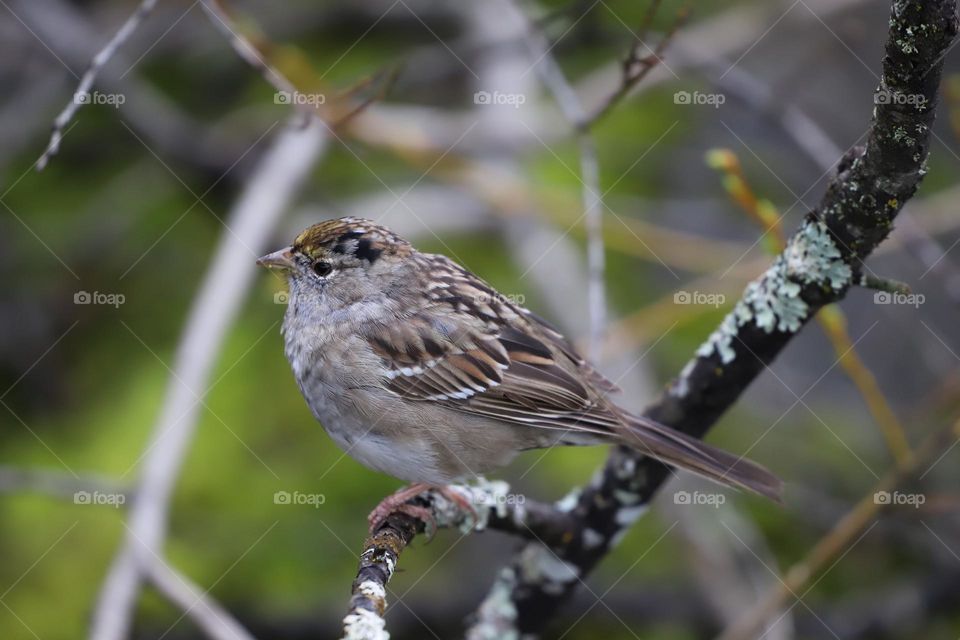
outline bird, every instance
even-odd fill
[[[287,278],[288,298],[282,328],[284,350],[297,384],[313,416],[339,447],[364,466],[406,482],[409,486],[386,498],[369,516],[371,531],[396,510],[422,516],[423,509],[407,502],[427,489],[436,489],[462,504],[465,498],[446,489],[449,484],[471,480],[508,464],[519,452],[565,445],[624,445],[672,467],[687,470],[718,483],[744,489],[779,502],[782,481],[764,467],[619,406],[614,398],[619,388],[596,369],[556,327],[448,257],[419,251],[385,226],[363,218],[345,217],[315,223],[297,236],[291,245],[257,259],[257,264],[280,271]]]

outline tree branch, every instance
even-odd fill
[[[493,529],[552,545],[561,544],[577,526],[567,508],[527,500],[521,495],[511,494],[505,481],[480,481],[477,486],[452,485],[448,488],[465,496],[473,505],[473,513],[435,491],[428,491],[412,500],[411,504],[428,508],[433,521],[426,523],[406,513],[393,513],[364,542],[357,575],[353,583],[349,611],[343,621],[345,640],[381,640],[387,638],[383,616],[386,608],[386,587],[394,572],[402,552],[418,533],[443,528],[458,529],[465,533]]]
[[[944,55],[957,33],[955,0],[940,0],[921,4],[894,2],[881,81],[874,117],[866,146],[845,157],[817,208],[810,213],[768,270],[746,288],[742,298],[663,394],[644,415],[697,437],[702,437],[822,306],[842,299],[850,286],[858,282],[863,260],[885,239],[900,208],[914,193],[924,174]],[[615,448],[597,479],[583,491],[574,512],[579,527],[569,541],[552,547],[552,555],[542,557],[565,571],[545,571],[529,565],[527,549],[520,552],[501,573],[486,603],[501,601],[500,611],[512,611],[520,633],[535,634],[544,628],[586,574],[590,572],[641,513],[667,477],[668,468],[623,447]]]

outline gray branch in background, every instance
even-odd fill
[[[588,118],[578,96],[552,53],[553,46],[529,18],[526,25],[526,42],[535,70],[543,83],[553,96],[576,138],[579,151],[581,189],[583,201],[585,227],[587,235],[587,299],[590,323],[589,328],[588,354],[593,361],[599,364],[604,332],[606,328],[605,251],[603,235],[603,203],[600,188],[599,164],[595,142],[589,130],[581,126]],[[522,16],[523,12],[517,7],[517,12]]]
[[[77,501],[77,493],[93,494],[98,493],[114,496],[123,496],[123,503],[128,504],[133,496],[128,485],[110,477],[83,473],[78,477],[70,473],[40,468],[18,468],[0,464],[0,493],[33,493]]]
[[[324,126],[313,120],[308,127],[290,126],[281,132],[271,148],[261,160],[226,221],[227,231],[222,237],[191,308],[177,351],[163,406],[144,454],[142,470],[137,489],[138,498],[130,513],[127,534],[104,582],[94,613],[90,638],[94,640],[125,640],[128,636],[142,578],[137,557],[148,551],[160,556],[166,535],[169,503],[176,481],[196,427],[200,404],[214,366],[254,278],[256,257],[265,250],[273,231],[322,153],[327,139]]]

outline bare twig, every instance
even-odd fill
[[[241,31],[233,22],[218,0],[201,0],[200,4],[212,24],[230,44],[239,57],[262,76],[267,83],[274,87],[277,91],[290,97],[290,101],[306,122],[315,112],[314,107],[307,103],[298,101],[293,96],[298,93],[295,85],[275,67],[267,62],[265,57],[262,53]]]
[[[654,18],[660,7],[660,0],[652,0],[641,27],[641,34],[622,62],[620,83],[617,89],[589,114],[582,117],[576,124],[582,130],[589,129],[606,115],[622,100],[661,62],[664,52],[679,28],[685,23],[689,13],[686,9],[681,10],[668,31],[652,51],[644,41]]]
[[[717,640],[746,640],[755,637],[755,632],[780,611],[791,596],[799,598],[804,594],[803,588],[826,568],[829,562],[839,555],[876,522],[886,505],[885,501],[877,499],[877,495],[892,492],[908,478],[920,470],[921,465],[930,462],[942,453],[949,440],[960,437],[960,421],[940,428],[930,435],[908,457],[904,464],[888,473],[814,546],[803,560],[793,565],[769,594],[741,616],[737,622],[729,627],[719,636]]]
[[[54,122],[51,138],[46,149],[37,162],[35,168],[39,171],[44,169],[53,155],[57,153],[66,126],[72,119],[79,108],[88,101],[81,97],[88,95],[99,72],[114,54],[135,31],[156,5],[157,0],[143,0],[111,39],[104,48],[95,55],[86,71],[81,78],[78,86],[70,101],[57,117]]]
[[[289,128],[282,133],[259,165],[227,220],[229,232],[223,236],[192,306],[179,347],[163,406],[144,454],[143,468],[137,491],[138,499],[130,513],[128,533],[103,585],[93,617],[91,636],[92,640],[122,640],[128,636],[141,579],[136,560],[140,546],[160,556],[166,532],[169,501],[180,468],[194,432],[200,403],[213,366],[253,278],[257,253],[266,247],[270,234],[320,154],[326,139],[320,124],[314,123],[306,127]]]

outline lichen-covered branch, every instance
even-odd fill
[[[749,285],[738,303],[663,394],[646,412],[647,416],[692,435],[702,436],[822,306],[842,299],[849,288],[862,280],[862,261],[886,238],[901,207],[914,193],[925,172],[943,59],[957,32],[955,0],[912,2],[895,0],[893,4],[881,82],[875,93],[873,122],[865,146],[845,156],[818,207],[810,213],[766,272]],[[528,561],[534,542],[518,554],[502,572],[481,610],[481,617],[495,599],[520,634],[535,634],[544,628],[587,573],[601,560],[639,515],[667,477],[666,466],[621,447],[614,449],[595,481],[584,489],[572,512],[579,526],[569,540],[552,546],[548,559],[553,571],[544,571]]]
[[[462,494],[473,506],[473,511],[464,508],[438,492],[429,491],[413,499],[411,503],[429,510],[433,521],[426,522],[405,513],[394,513],[375,529],[364,543],[357,575],[353,583],[349,610],[343,622],[345,640],[384,640],[389,637],[385,629],[386,587],[396,568],[401,553],[417,534],[442,528],[457,529],[464,533],[494,529],[550,544],[560,544],[577,525],[562,505],[555,506],[526,500],[523,496],[509,493],[509,485],[502,481],[481,481],[475,486],[452,485],[447,489]]]

